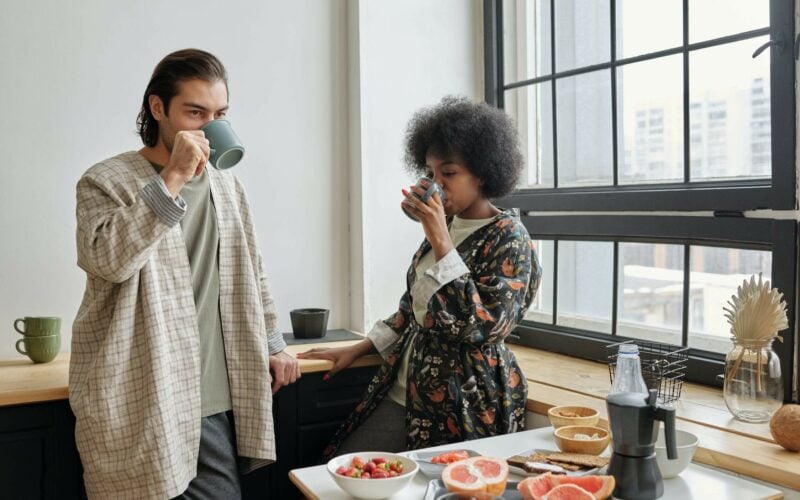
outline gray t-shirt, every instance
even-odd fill
[[[219,237],[215,211],[211,194],[209,176],[204,170],[202,174],[186,183],[180,193],[187,205],[185,214],[180,223],[186,245],[191,270],[193,291],[198,320],[201,361],[201,416],[205,417],[232,409],[219,306]],[[162,167],[152,164],[159,173]]]

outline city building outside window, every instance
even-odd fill
[[[606,358],[605,344],[622,340],[639,339],[692,348],[688,379],[719,386],[724,355],[730,348],[730,330],[721,309],[746,277],[761,274],[783,292],[789,304],[790,329],[776,348],[787,370],[786,399],[796,398],[796,355],[795,302],[797,280],[794,58],[794,1],[784,0],[484,0],[486,101],[505,109],[516,120],[528,166],[518,192],[498,203],[519,208],[536,244],[545,273],[540,293],[518,332],[520,343],[599,360]]]

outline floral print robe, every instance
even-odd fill
[[[416,278],[416,268],[420,258],[432,248],[426,239],[416,253],[407,274],[407,290],[401,298],[398,311],[383,322],[400,336],[371,382],[361,401],[336,433],[323,454],[327,457],[332,456],[345,438],[368,418],[385,396],[395,380],[406,343],[411,342],[406,397],[407,449],[415,449],[514,432],[524,428],[527,384],[513,353],[505,346],[504,339],[523,318],[534,298],[540,282],[541,272],[534,248],[527,231],[518,218],[508,212],[502,212],[489,223],[472,233],[456,249],[470,272],[442,286],[429,301],[424,325],[418,324],[412,310],[411,290]]]

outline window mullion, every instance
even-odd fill
[[[689,313],[690,291],[690,245],[686,244],[684,247],[684,254],[683,265],[684,269],[683,278],[683,290],[682,335],[681,346],[688,346],[689,326]]]
[[[613,258],[612,297],[612,324],[611,335],[616,337],[618,329],[618,312],[619,280],[619,271],[620,267],[619,262],[620,255],[619,248],[619,241],[615,240],[613,243]]]
[[[618,160],[619,156],[618,147],[618,134],[617,125],[618,121],[617,112],[617,72],[615,64],[616,60],[616,0],[610,0],[610,20],[611,26],[610,33],[611,39],[610,43],[611,51],[611,66],[608,71],[611,71],[610,79],[611,83],[611,98],[612,138],[612,158],[613,186],[618,186],[619,182],[619,169]]]
[[[557,80],[553,79],[551,86],[552,112],[553,134],[553,176],[554,188],[559,188],[558,153],[558,138],[557,115],[557,92],[556,88],[557,84]],[[556,74],[556,37],[555,0],[550,0],[551,32],[551,73]]]
[[[559,250],[558,246],[559,240],[554,238],[553,243],[553,282],[553,292],[552,305],[553,303],[552,324],[554,327],[557,323],[558,305],[558,270]]]
[[[689,43],[689,0],[683,0],[683,66],[683,141],[684,183],[689,183],[691,179],[691,162],[690,107],[689,55],[688,47]]]

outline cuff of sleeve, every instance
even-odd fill
[[[286,342],[284,341],[282,333],[277,330],[270,335],[269,334],[267,341],[269,354],[274,355],[284,350],[287,346]]]
[[[453,249],[427,270],[421,278],[416,281],[412,287],[411,294],[415,302],[420,302],[427,304],[430,299],[441,287],[457,278],[470,272],[465,263],[464,263],[456,249]]]
[[[158,175],[154,175],[148,183],[141,188],[141,195],[144,201],[166,225],[172,227],[179,223],[183,217],[186,211],[186,203],[179,195],[177,199],[173,199],[166,186],[162,178]]]
[[[399,337],[396,332],[382,321],[378,321],[368,333],[366,337],[371,341],[380,354],[384,359],[391,353],[392,349]]]

